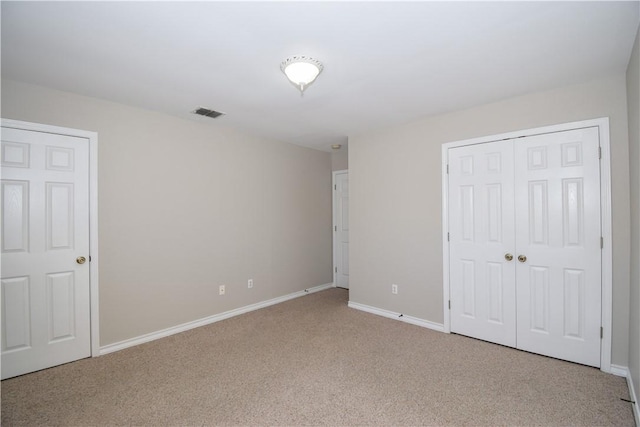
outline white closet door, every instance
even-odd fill
[[[1,149],[2,177],[2,279],[2,375],[3,379],[90,356],[89,221],[89,147],[86,139],[49,133],[3,128]]]
[[[510,140],[449,149],[450,279],[451,331],[509,346],[516,346],[515,260],[507,260],[509,254],[513,254],[515,246],[513,188],[513,144]]]
[[[601,257],[599,143],[598,129],[593,127],[449,149],[449,202],[451,331],[536,353],[593,366],[600,366],[601,286]],[[515,256],[511,262],[504,258],[506,253]]]
[[[516,256],[526,256],[526,262],[517,261],[517,348],[592,366],[600,366],[601,286],[601,255],[599,153],[599,137],[597,128],[587,128],[516,139],[513,143],[515,151],[515,180]]]

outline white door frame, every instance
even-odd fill
[[[337,183],[336,178],[338,174],[348,174],[348,169],[346,170],[342,170],[332,171],[332,237],[332,246],[333,254],[332,258],[333,262],[333,287],[337,287],[337,252],[336,248],[338,243],[336,237],[337,217],[338,219],[337,205],[335,202],[335,192]]]
[[[601,226],[603,241],[603,248],[601,253],[602,271],[602,319],[603,337],[601,341],[601,363],[600,370],[611,374],[612,326],[612,237],[611,197],[611,174],[609,117],[568,123],[500,134],[447,143],[442,145],[442,211],[443,271],[443,292],[444,332],[451,333],[449,303],[450,298],[449,279],[449,245],[448,236],[449,232],[448,213],[448,150],[452,148],[496,141],[589,127],[598,127],[601,151],[600,174],[601,220]]]
[[[98,253],[98,145],[98,134],[93,132],[9,119],[1,119],[1,127],[48,133],[83,138],[89,142],[89,233],[90,261],[89,265],[90,273],[90,309],[91,353],[92,357],[97,357],[100,353],[99,324],[99,285],[98,264],[99,260]]]

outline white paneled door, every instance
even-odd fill
[[[2,267],[1,279],[2,339],[2,379],[15,376],[90,356],[89,218],[89,145],[86,139],[49,133],[2,127],[1,157],[2,217],[1,221]]]
[[[518,348],[593,366],[600,366],[601,290],[601,244],[600,213],[599,140],[598,129],[594,127],[518,139],[514,144],[516,195],[516,251],[518,258],[516,272],[518,324],[517,339]]]
[[[450,214],[454,220],[450,222],[451,261],[450,282],[456,286],[451,286],[451,327],[452,331],[509,346],[516,346],[516,316],[514,280],[515,276],[515,264],[512,260],[515,242],[514,206],[513,202],[514,184],[513,145],[509,140],[450,149],[449,164]]]
[[[337,287],[349,288],[349,202],[349,180],[347,171],[334,172],[334,198],[333,196],[334,209],[334,282]]]
[[[598,127],[592,127],[449,149],[449,195],[451,331],[533,352],[593,366],[600,366],[601,288],[601,258],[599,140]]]

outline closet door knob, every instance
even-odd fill
[[[513,259],[513,255],[509,253],[506,253],[508,254],[504,254],[506,255],[504,256],[507,261],[512,261]]]
[[[525,255],[519,255],[518,257],[518,261],[522,262],[522,263],[526,262],[527,258]]]

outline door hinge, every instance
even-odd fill
[[[335,267],[335,271],[337,274],[337,267]]]
[[[451,310],[451,301],[449,300],[448,302],[449,310]]]
[[[337,226],[334,226],[334,231],[337,231]]]
[[[447,163],[446,168],[446,174],[449,174],[449,166]]]
[[[601,159],[602,159],[602,150],[600,146],[598,148],[598,158]]]
[[[600,337],[602,340],[603,336],[603,327],[600,327]]]
[[[601,249],[603,249],[604,245],[604,240],[602,236],[601,235],[600,242]]]
[[[337,190],[337,184],[334,184],[334,190]]]
[[[447,232],[447,241],[450,241],[450,234],[451,233]]]

